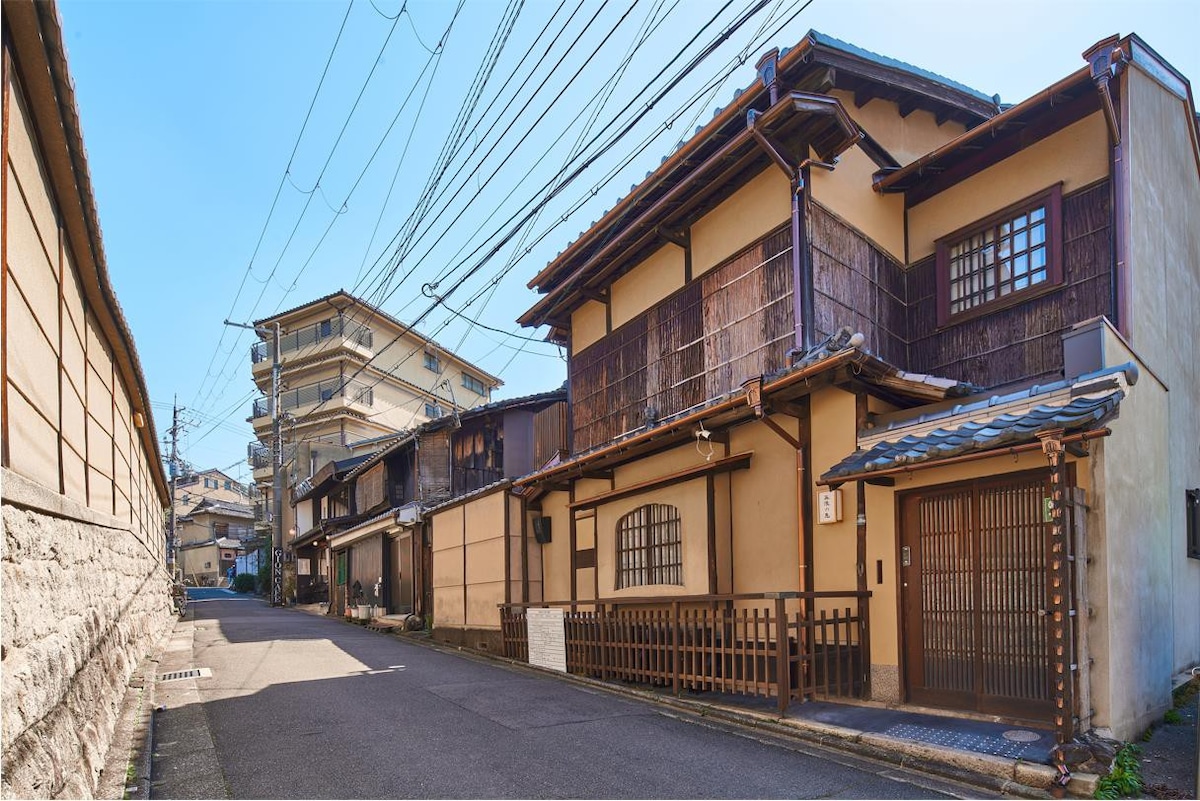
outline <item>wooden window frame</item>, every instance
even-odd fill
[[[939,328],[990,314],[1060,288],[1064,282],[1062,227],[1062,184],[1058,183],[998,211],[981,220],[936,240],[937,314]],[[953,245],[985,231],[1039,206],[1045,206],[1046,279],[1030,286],[983,302],[968,309],[955,313],[950,312],[950,250]]]
[[[466,373],[463,373],[461,380],[463,387],[474,393],[482,396],[486,394],[486,385],[484,381]]]
[[[620,517],[615,528],[616,567],[615,572],[615,589],[644,586],[684,586],[683,565],[682,521],[678,508],[670,504],[646,503]],[[632,539],[639,532],[644,533],[644,542],[636,545]],[[634,556],[641,551],[642,563],[638,565]],[[635,523],[639,515],[644,515],[645,523]]]

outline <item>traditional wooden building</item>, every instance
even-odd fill
[[[434,597],[438,559],[428,510],[481,491],[495,489],[547,462],[565,443],[565,389],[489,404],[427,422],[371,454],[327,463],[294,496],[296,518],[303,529],[291,544],[297,560],[298,596],[303,600],[329,600],[331,614],[344,614],[347,605],[370,604],[393,616],[431,617],[437,626]]]
[[[526,566],[540,566],[541,605],[565,607],[568,668],[591,675],[771,697],[780,703],[816,697],[934,706],[1053,726],[1062,740],[1093,727],[1129,739],[1169,707],[1172,679],[1200,660],[1200,563],[1188,488],[1200,485],[1200,454],[1191,435],[1200,406],[1200,151],[1190,84],[1136,36],[1107,39],[1086,50],[1080,69],[1013,107],[933,74],[811,31],[796,48],[763,56],[756,80],[529,283],[542,295],[520,322],[548,326],[569,354],[571,456],[515,483],[527,506],[524,528],[543,533]],[[509,655],[524,655],[524,611],[533,598],[505,605],[501,617]]]

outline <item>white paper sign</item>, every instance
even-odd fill
[[[567,673],[565,639],[564,610],[560,608],[528,608],[526,612],[528,641],[529,664]]]

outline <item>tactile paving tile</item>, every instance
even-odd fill
[[[1038,741],[1028,743],[1016,742],[1003,737],[952,731],[910,724],[896,724],[883,731],[885,735],[903,738],[965,750],[1016,759],[1028,756],[1041,757],[1045,750],[1044,746],[1039,746]]]

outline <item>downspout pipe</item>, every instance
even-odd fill
[[[760,113],[751,109],[747,114],[747,127],[756,143],[789,179],[791,200],[792,275],[793,283],[794,345],[790,352],[794,360],[812,348],[815,343],[814,320],[814,294],[809,230],[808,225],[810,196],[806,189],[810,185],[812,165],[832,171],[834,164],[808,158],[794,165],[775,143],[760,130],[759,123]]]
[[[1118,330],[1122,336],[1131,341],[1129,314],[1130,279],[1129,272],[1130,231],[1129,212],[1130,173],[1126,143],[1123,134],[1128,113],[1128,101],[1124,96],[1114,99],[1110,84],[1113,78],[1121,76],[1129,59],[1115,36],[1099,42],[1083,54],[1089,65],[1090,75],[1099,95],[1109,133],[1111,149],[1113,235],[1113,293],[1112,304]]]

